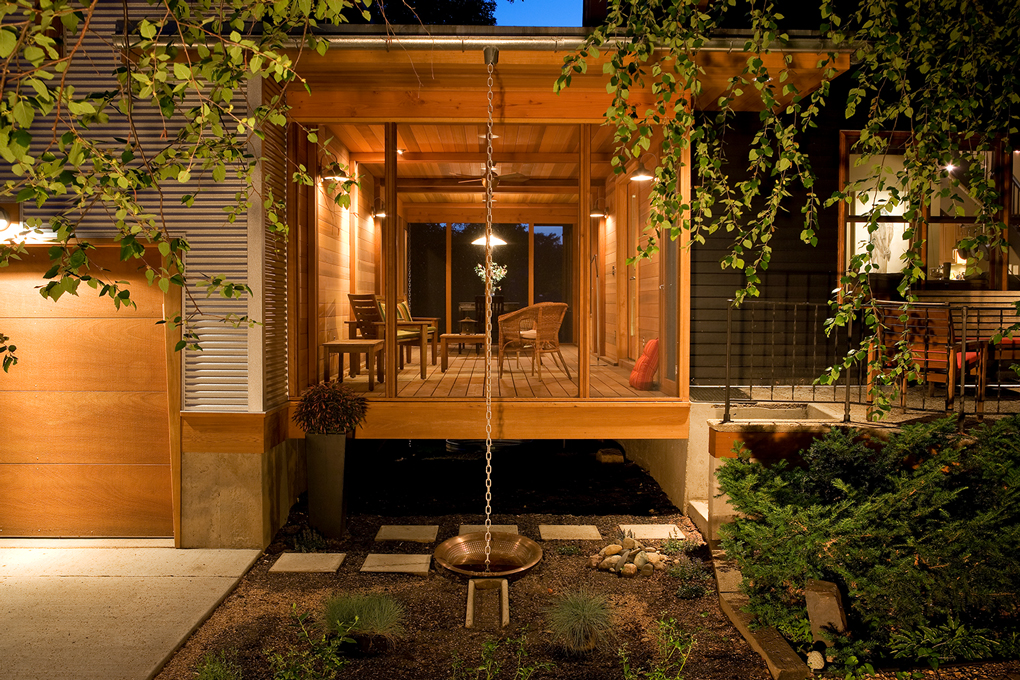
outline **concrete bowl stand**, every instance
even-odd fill
[[[509,611],[508,579],[469,579],[468,584],[468,591],[465,628],[473,628],[475,623],[474,619],[475,599],[476,590],[489,590],[498,588],[501,590],[500,609],[501,628],[508,626],[510,621]]]

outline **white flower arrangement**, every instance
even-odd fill
[[[497,291],[499,290],[499,283],[507,274],[507,265],[500,265],[493,261],[491,265],[493,289]],[[477,264],[475,267],[475,272],[484,283],[486,279],[485,264]]]

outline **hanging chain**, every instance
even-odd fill
[[[488,76],[487,85],[488,112],[486,138],[486,189],[485,200],[486,212],[485,235],[485,331],[486,335],[485,350],[485,413],[486,417],[485,430],[486,434],[485,531],[485,571],[490,572],[491,534],[492,413],[492,300],[493,294],[492,253],[493,139],[493,63],[487,63]]]

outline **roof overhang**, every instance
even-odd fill
[[[587,74],[573,74],[571,86],[558,95],[552,91],[565,57],[581,46],[591,29],[489,27],[401,27],[355,26],[326,34],[331,49],[323,56],[307,50],[295,53],[299,73],[309,81],[311,94],[293,87],[289,95],[292,118],[305,122],[393,121],[481,122],[487,118],[487,74],[481,49],[491,45],[500,49],[499,62],[494,72],[494,113],[500,123],[600,123],[611,101],[602,67],[607,55],[588,60]],[[837,74],[850,68],[850,52],[807,34],[794,37],[782,47],[761,57],[774,73],[787,67],[789,74],[784,84],[793,84],[800,93],[811,92],[824,79],[818,64],[832,53]],[[746,37],[734,34],[714,39],[697,52],[703,70],[702,91],[695,106],[705,111],[715,108],[730,79],[745,69],[749,55],[743,51]],[[760,97],[749,91],[735,103],[736,110],[760,110]],[[632,93],[631,101],[651,105],[654,100],[649,88]],[[793,97],[777,97],[782,105]]]

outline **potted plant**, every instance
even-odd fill
[[[367,399],[339,382],[321,382],[312,386],[301,395],[293,415],[294,420],[305,432],[308,490],[309,524],[325,536],[332,538],[341,538],[345,527],[344,470],[346,436],[364,421],[367,407]]]

